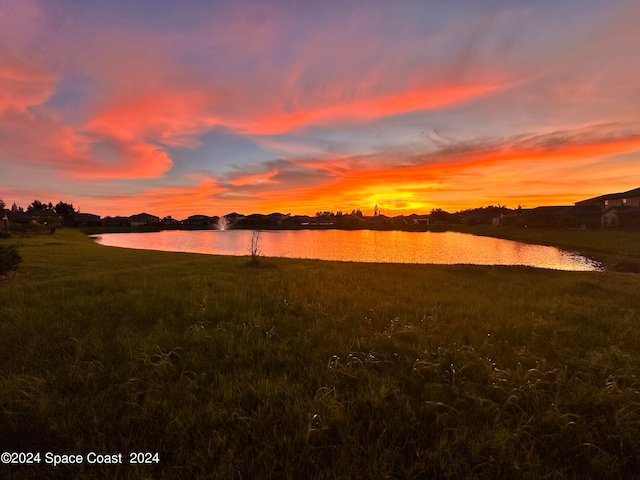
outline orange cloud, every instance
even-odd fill
[[[13,168],[30,168],[33,173],[46,169],[50,177],[77,179],[134,178],[148,178],[159,177],[171,168],[172,163],[167,154],[154,145],[143,143],[106,141],[110,145],[108,159],[95,154],[95,147],[103,142],[95,143],[96,138],[86,133],[64,124],[54,117],[29,115],[5,115],[2,119],[4,131],[12,133],[2,140],[2,148],[5,155],[1,160],[8,161]]]
[[[54,92],[54,75],[30,63],[4,57],[0,59],[0,116],[11,111],[26,113],[26,108],[44,103]]]
[[[116,179],[155,178],[160,177],[170,169],[173,163],[166,152],[151,144],[130,142],[116,145],[116,158],[106,164],[99,156],[94,156],[94,161],[83,164],[81,168],[77,168],[68,173],[72,177],[83,179],[101,179],[105,178]]]
[[[192,176],[189,180],[195,183],[185,183],[180,185],[152,188],[133,188],[125,191],[111,187],[102,188],[97,191],[82,195],[81,200],[73,201],[74,205],[80,206],[82,211],[94,213],[104,216],[122,215],[126,216],[145,211],[163,217],[169,215],[179,219],[198,213],[202,214],[213,215],[218,211],[219,202],[215,198],[227,190],[213,179],[201,176]]]
[[[541,204],[572,203],[584,196],[590,196],[591,189],[580,195],[581,189],[597,186],[597,180],[586,181],[581,173],[588,171],[589,162],[602,162],[604,156],[640,152],[640,137],[633,128],[627,128],[626,134],[620,126],[604,126],[540,135],[519,136],[501,141],[491,139],[484,142],[454,145],[421,154],[405,153],[348,157],[326,161],[292,160],[292,165],[306,170],[306,176],[316,176],[322,171],[330,176],[323,183],[302,188],[292,183],[256,190],[265,211],[276,209],[278,205],[300,212],[332,209],[371,208],[375,203],[388,212],[409,213],[439,207],[457,210],[492,203],[513,203],[534,206]],[[613,162],[604,171],[602,165],[594,167],[595,173],[608,171],[608,180],[620,184],[632,184],[640,179],[632,165]]]
[[[240,124],[234,126],[245,134],[264,135],[280,134],[311,125],[318,124],[332,124],[359,119],[373,119],[415,111],[438,108],[464,102],[504,88],[508,88],[508,84],[496,82],[473,85],[435,86],[403,92],[395,92],[387,94],[373,94],[368,98],[356,101],[328,99],[321,96],[313,101],[313,105],[295,108],[293,112],[287,112],[279,105],[274,105],[272,112],[259,112],[256,117],[249,116]]]
[[[141,195],[147,205],[152,206],[159,211],[170,212],[166,214],[187,216],[197,213],[212,214],[216,204],[216,197],[227,190],[219,185],[214,179],[206,178],[201,178],[195,187],[188,186],[166,187],[144,190]]]
[[[120,142],[111,142],[114,153],[110,163],[92,153],[92,148],[99,139],[90,131],[67,124],[52,109],[41,106],[55,93],[53,74],[27,62],[0,58],[0,124],[3,130],[2,149],[4,154],[0,161],[9,162],[15,165],[28,164],[51,168],[51,174],[68,176],[72,178],[134,178],[157,177],[169,170],[172,164],[166,153],[155,146],[124,135],[116,139]]]
[[[278,174],[278,170],[272,170],[265,173],[250,174],[237,176],[232,178],[229,182],[232,185],[236,187],[240,186],[262,184],[270,181],[274,177]]]
[[[110,98],[106,106],[87,122],[87,129],[125,141],[137,141],[145,139],[152,139],[165,145],[194,147],[200,145],[196,137],[222,122],[215,116],[215,92],[179,89],[170,90],[164,89],[156,89],[151,91],[137,92],[118,95]]]

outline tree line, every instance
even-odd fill
[[[68,215],[80,212],[73,206],[73,204],[60,201],[54,206],[52,202],[44,203],[36,199],[27,207],[27,212],[34,212],[38,211],[47,212],[51,212],[60,215]],[[10,209],[13,212],[24,212],[23,207],[19,206],[14,202]],[[6,209],[6,203],[0,198],[0,213]]]

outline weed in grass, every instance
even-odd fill
[[[262,252],[259,245],[260,241],[261,232],[258,230],[253,230],[250,241],[249,250],[251,258],[250,263],[252,265],[257,265],[259,261],[259,258]]]

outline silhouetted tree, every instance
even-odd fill
[[[458,212],[463,215],[471,213],[485,213],[491,215],[497,216],[501,213],[508,213],[514,211],[506,207],[506,205],[502,205],[498,204],[497,206],[491,205],[484,207],[474,208],[468,209]]]
[[[316,217],[331,217],[335,216],[334,212],[332,211],[317,211],[316,213]]]
[[[11,211],[15,213],[18,212],[23,212],[23,207],[18,207],[16,203],[15,202],[12,204]]]
[[[452,215],[448,212],[440,208],[435,208],[431,210],[430,216],[430,220],[434,222],[448,222],[451,216]]]
[[[27,211],[31,212],[34,211],[43,211],[47,209],[47,206],[38,200],[36,199],[28,206]]]
[[[5,202],[1,199],[0,200],[0,212],[4,210],[6,206]]]
[[[55,213],[56,213],[60,215],[69,215],[75,213],[76,213],[76,211],[72,204],[70,204],[60,201],[54,208]]]

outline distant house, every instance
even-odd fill
[[[267,215],[259,214],[253,214],[246,216],[239,217],[236,222],[238,225],[246,227],[260,227],[262,226],[267,227],[280,226],[289,223],[290,217],[289,215],[279,213],[275,212]]]
[[[120,216],[112,217],[108,216],[102,219],[102,223],[104,226],[115,227],[122,227],[131,225],[129,217],[124,217]]]
[[[577,206],[543,206],[523,211],[521,217],[523,225],[531,227],[564,228],[599,228],[601,223],[601,212],[599,206],[592,204]]]
[[[543,206],[523,211],[522,215],[524,226],[531,227],[569,227],[567,220],[566,222],[567,215],[573,207],[569,206]]]
[[[65,225],[72,227],[79,227],[100,226],[103,224],[99,215],[92,214],[88,213],[72,213],[74,214],[65,215],[63,216]]]
[[[574,220],[574,226],[578,228],[597,228],[601,225],[600,212],[595,207],[594,205],[582,205],[573,207],[571,214]]]
[[[18,224],[26,224],[30,222],[30,219],[26,212],[9,210],[10,211],[6,211],[6,215],[8,218],[8,222],[9,224],[13,223]]]
[[[350,214],[346,214],[336,217],[336,219],[338,226],[348,228],[352,228],[361,227],[365,224],[365,220],[362,216],[358,215]]]
[[[462,223],[470,225],[498,225],[500,218],[500,213],[498,213],[493,209],[478,209],[464,213],[462,220]]]
[[[602,228],[608,228],[619,229],[619,212],[623,207],[609,207],[602,212],[601,219],[601,224]]]
[[[238,225],[246,227],[251,227],[272,226],[277,224],[277,220],[270,217],[266,215],[260,214],[251,214],[237,221]]]
[[[141,226],[153,224],[156,224],[160,222],[160,218],[157,216],[151,215],[147,213],[141,213],[139,214],[133,215],[129,217],[129,222],[131,226]]]
[[[170,226],[179,225],[183,223],[175,219],[170,216],[169,216],[162,218],[161,223],[164,225],[172,225]]]
[[[603,195],[580,201],[575,203],[576,206],[581,206],[594,205],[599,207],[602,212],[608,208],[613,207],[623,207],[640,206],[640,188],[636,188],[625,192]]]
[[[34,211],[29,211],[25,212],[29,222],[31,223],[49,226],[59,226],[63,224],[63,220],[61,216],[50,210],[36,210]]]
[[[312,218],[308,225],[308,226],[313,227],[331,227],[337,224],[340,217],[336,217],[333,215],[317,215]]]
[[[405,217],[405,219],[409,225],[428,225],[431,223],[430,220],[429,215],[419,215],[414,213]]]
[[[289,217],[286,222],[288,224],[296,226],[307,226],[312,219],[312,217],[304,215],[295,215],[290,217]]]
[[[224,216],[228,225],[232,225],[237,223],[241,220],[245,218],[245,216],[237,213],[235,211]]]
[[[640,230],[640,206],[614,206],[606,209],[601,216],[601,228],[633,230]]]
[[[640,206],[629,206],[624,208],[618,213],[619,221],[619,228],[627,230],[640,230]]]
[[[522,214],[527,210],[521,210],[513,212],[500,214],[499,221],[499,225],[512,226],[523,226],[523,219]]]
[[[624,192],[603,195],[580,201],[575,203],[576,207],[588,207],[597,208],[601,215],[600,224],[601,228],[630,229],[640,229],[640,188],[637,188]]]
[[[387,216],[382,214],[378,214],[370,217],[366,217],[366,221],[369,225],[378,226],[390,225],[392,224],[392,220],[391,218]]]
[[[187,218],[184,222],[188,225],[195,226],[210,226],[218,223],[218,216],[211,217],[213,216],[199,215],[192,215]]]
[[[268,215],[267,216],[273,224],[278,225],[283,225],[290,217],[290,215],[289,215],[276,212]]]

